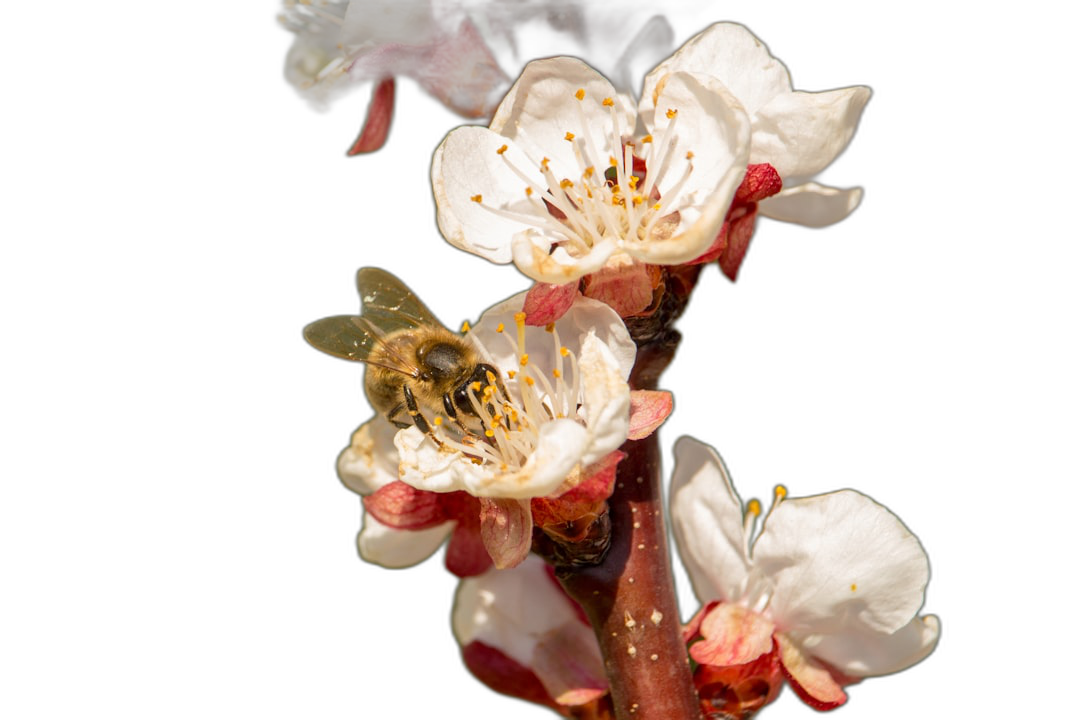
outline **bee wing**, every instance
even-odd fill
[[[386,271],[375,267],[360,268],[357,274],[357,285],[362,304],[362,317],[384,334],[405,328],[413,329],[430,326],[441,327],[441,324],[433,314],[400,279]]]
[[[387,368],[414,377],[420,373],[418,369],[395,353],[383,353],[384,357],[377,364],[369,358],[376,347],[384,347],[384,334],[364,317],[343,315],[324,318],[307,325],[303,332],[305,340],[315,348],[334,356],[348,360],[363,362]]]

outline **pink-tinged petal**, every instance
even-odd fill
[[[749,164],[746,173],[735,194],[734,203],[739,204],[757,203],[782,191],[783,181],[779,172],[771,165],[767,163]]]
[[[630,396],[631,413],[630,418],[630,426],[627,439],[632,440],[639,440],[649,436],[665,421],[672,411],[673,407],[673,395],[667,391],[632,390]]]
[[[703,713],[708,718],[750,718],[763,707],[776,699],[784,684],[784,676],[781,669],[778,651],[774,643],[772,650],[753,661],[737,666],[719,667],[701,664],[694,673],[694,684],[698,692]]]
[[[562,705],[581,705],[596,699],[607,693],[608,687],[602,656],[591,629],[577,622],[567,622],[539,637],[532,658],[532,668],[549,695]]]
[[[670,58],[659,65],[646,77],[642,97],[642,110],[657,106],[654,93],[666,74],[682,71],[713,75],[738,99],[748,114],[752,114],[777,95],[791,90],[790,76],[785,66],[770,54],[767,47],[744,26],[731,23],[719,23],[711,26],[687,42]]]
[[[346,153],[350,157],[379,150],[385,143],[388,135],[392,119],[395,99],[395,82],[392,76],[377,83],[373,90],[366,117],[359,135]]]
[[[531,548],[533,526],[529,501],[496,498],[480,498],[480,531],[481,537],[495,567],[500,570],[515,567],[523,562]]]
[[[732,485],[723,461],[712,448],[690,437],[682,437],[675,444],[676,459],[671,488],[671,518],[679,553],[697,597],[703,603],[718,600],[732,601],[739,598],[748,578],[749,562],[746,553],[742,504]]]
[[[395,481],[381,488],[373,494],[363,498],[363,504],[366,511],[385,525],[403,530],[421,530],[445,522],[449,519],[443,511],[442,496],[436,493],[419,490],[400,481]]]
[[[861,628],[892,634],[908,623],[922,605],[929,576],[929,562],[919,540],[886,508],[857,491],[845,490],[824,495],[784,500],[773,508],[752,551],[755,568],[773,580],[774,589],[769,612],[781,631],[821,635],[842,633]]]
[[[550,696],[544,686],[534,672],[496,648],[479,641],[474,641],[462,647],[462,658],[467,668],[477,679],[496,692],[530,702],[558,709],[558,705]]]
[[[357,545],[360,556],[367,562],[394,569],[413,566],[427,559],[440,547],[454,527],[454,522],[448,522],[423,530],[401,530],[384,525],[368,513],[364,517],[362,528],[357,538]]]
[[[782,668],[794,691],[805,703],[818,710],[829,710],[844,704],[847,699],[846,693],[827,668],[819,664],[800,650],[798,646],[779,632],[776,637],[779,648]]]
[[[757,210],[756,206],[748,207],[746,213],[730,221],[728,226],[727,243],[719,257],[719,263],[722,271],[733,283],[737,278],[738,272],[744,259],[756,226],[756,218]]]
[[[570,308],[578,295],[578,283],[572,282],[558,285],[546,283],[535,283],[526,295],[522,309],[526,314],[526,325],[544,326],[561,318]]]
[[[801,641],[806,650],[845,674],[854,677],[864,677],[888,674],[905,669],[921,661],[935,649],[940,633],[940,623],[936,616],[930,615],[915,618],[902,628],[891,634],[878,633],[862,628],[853,629],[839,634],[806,638]]]
[[[621,317],[625,318],[637,315],[651,306],[654,299],[654,290],[659,279],[657,266],[640,263],[625,255],[620,254],[611,258],[603,268],[585,277],[584,282],[584,295],[603,302],[615,310]]]
[[[772,650],[774,624],[764,616],[735,603],[721,603],[708,612],[701,621],[699,630],[703,639],[690,647],[690,655],[698,663],[720,666],[740,665],[754,660]]]
[[[814,182],[810,182],[785,189],[779,194],[762,202],[759,207],[760,213],[765,216],[777,220],[805,225],[811,227],[823,227],[836,223],[845,218],[859,206],[863,192],[859,187],[843,189],[824,186]]]
[[[570,542],[579,542],[586,536],[590,525],[600,514],[614,487],[617,465],[627,454],[617,450],[582,471],[583,479],[569,490],[555,497],[532,499],[531,504],[534,524],[550,534],[556,535]]]
[[[466,17],[455,31],[445,32],[432,44],[421,65],[411,74],[422,87],[452,110],[466,117],[478,118],[490,116],[498,99],[511,79],[504,73],[475,24]]]
[[[480,575],[491,568],[492,562],[480,534],[480,506],[478,500],[461,492],[461,508],[456,514],[457,522],[450,537],[445,556],[445,565],[452,574],[462,578]]]
[[[771,163],[790,185],[797,185],[824,169],[846,148],[856,129],[864,107],[870,96],[870,89],[861,85],[823,92],[796,92],[780,94],[759,110],[753,118],[752,142],[750,160],[756,163]]]

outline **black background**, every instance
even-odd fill
[[[279,3],[268,1],[219,18],[243,49],[239,59],[225,56],[195,114],[207,159],[201,206],[219,214],[198,243],[199,259],[184,291],[209,302],[203,363],[215,375],[205,406],[208,432],[197,440],[198,470],[187,482],[197,497],[188,529],[213,549],[190,563],[195,582],[184,589],[188,607],[198,610],[206,660],[200,669],[201,687],[229,691],[231,710],[282,710],[304,716],[386,717],[375,705],[389,702],[392,717],[436,717],[464,708],[470,718],[554,716],[490,693],[464,672],[448,622],[456,584],[436,556],[413,570],[388,571],[361,561],[354,542],[363,522],[360,500],[337,480],[335,461],[355,428],[372,416],[362,393],[363,369],[314,351],[302,340],[302,328],[322,317],[359,311],[354,272],[378,266],[402,277],[450,328],[477,319],[488,306],[529,286],[523,275],[449,247],[435,227],[429,174],[432,151],[458,121],[407,82],[400,83],[394,127],[386,148],[368,158],[345,158],[362,124],[369,91],[358,90],[325,114],[314,113],[284,80],[282,69],[292,35],[274,22]],[[981,57],[957,52],[948,29],[899,14],[886,21],[835,14],[825,4],[799,13],[758,6],[672,11],[676,46],[713,21],[743,22],[789,68],[796,90],[821,91],[862,83],[874,90],[851,148],[819,179],[829,186],[863,186],[866,198],[852,217],[831,229],[809,230],[762,219],[738,284],[731,285],[714,269],[708,271],[683,323],[684,346],[662,385],[675,394],[675,412],[662,431],[666,447],[687,433],[717,447],[742,498],[767,500],[778,483],[794,498],[853,487],[889,508],[917,535],[931,560],[925,610],[943,620],[943,638],[930,658],[898,675],[855,684],[837,717],[933,717],[940,708],[931,692],[956,680],[962,652],[974,630],[963,610],[979,598],[965,573],[983,540],[967,526],[967,497],[977,477],[969,428],[982,403],[970,374],[986,305],[968,286],[975,240],[963,213],[941,209],[965,188],[962,79],[975,72]],[[766,716],[812,716],[787,690]],[[677,588],[685,617],[698,608],[686,583]],[[648,18],[651,9],[631,5],[633,17]],[[948,706],[969,704],[958,692]]]

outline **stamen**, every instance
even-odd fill
[[[502,155],[507,151],[508,147],[505,143],[499,148],[496,150],[497,154]]]
[[[575,96],[577,100],[581,101],[585,98],[586,94],[584,88],[580,88],[576,91]]]

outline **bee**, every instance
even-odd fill
[[[444,413],[455,422],[467,437],[471,434],[466,425],[482,424],[468,390],[479,396],[478,389],[494,382],[503,390],[499,374],[468,341],[447,329],[400,279],[380,268],[366,267],[357,272],[357,285],[361,300],[361,314],[334,316],[315,321],[304,328],[304,338],[315,348],[336,357],[366,363],[365,393],[372,406],[398,428],[416,427],[440,445],[424,412]]]

